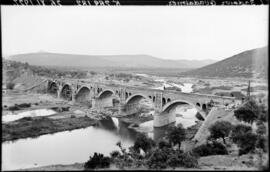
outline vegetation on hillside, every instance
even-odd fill
[[[250,78],[254,77],[261,78],[267,78],[268,76],[267,72],[268,56],[268,47],[262,47],[264,48],[259,48],[243,52],[230,57],[223,60],[198,69],[192,70],[185,72],[181,73],[181,75],[188,76],[212,77],[245,77]]]

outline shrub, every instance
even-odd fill
[[[140,148],[145,152],[149,151],[154,145],[155,147],[155,143],[152,139],[148,137],[144,134],[139,133],[137,136],[133,147],[136,152],[140,152]]]
[[[241,124],[237,124],[239,125],[234,126],[231,134],[231,137],[230,137],[234,143],[238,144],[242,144],[241,143],[243,139],[244,136],[245,138],[246,133],[248,133],[252,132],[252,128],[249,126]]]
[[[162,140],[158,142],[158,148],[160,149],[167,148],[171,148],[171,144],[167,141],[166,140]]]
[[[153,169],[163,169],[167,167],[167,164],[168,154],[161,149],[155,149],[148,160],[146,162],[146,166],[147,164],[148,168]]]
[[[31,107],[31,103],[24,103],[17,105],[19,108],[26,108]]]
[[[15,83],[10,82],[6,84],[6,88],[12,90],[14,89]]]
[[[193,153],[199,155],[197,156],[201,156],[218,155],[224,155],[228,154],[228,152],[225,146],[222,144],[218,142],[214,141],[214,142],[201,145],[197,147],[192,150]]]
[[[210,137],[215,139],[220,138],[222,138],[224,143],[225,144],[226,144],[225,140],[225,136],[226,138],[230,133],[231,129],[232,131],[232,126],[230,122],[226,121],[218,121],[212,125],[209,129],[210,133]]]
[[[180,154],[180,162],[181,166],[188,168],[193,168],[198,166],[198,162],[196,157],[193,155],[187,152],[187,153]]]
[[[8,109],[8,110],[13,111],[20,110],[20,108],[16,105],[12,106],[11,105]]]
[[[120,156],[122,154],[118,151],[114,151],[110,153],[111,158],[115,158]]]
[[[240,137],[240,138],[237,143],[238,146],[240,147],[239,154],[240,155],[248,153],[254,150],[255,149],[255,145],[257,140],[257,135],[250,132],[246,133]]]
[[[264,135],[266,132],[266,127],[263,123],[259,123],[258,125],[257,123],[257,127],[258,127],[256,131],[257,134],[260,135]]]
[[[103,156],[103,154],[98,154],[95,152],[93,157],[90,156],[89,160],[84,164],[84,169],[86,170],[90,169],[103,168],[108,168],[110,165],[110,158],[108,157]]]
[[[169,157],[167,161],[167,164],[171,167],[173,168],[178,167],[179,167],[182,161],[181,160],[176,154],[174,154],[170,156]]]
[[[259,135],[257,139],[255,147],[258,148],[262,149],[265,153],[267,150],[267,138],[264,136]]]

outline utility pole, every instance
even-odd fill
[[[250,94],[251,90],[250,85],[250,79],[248,82],[247,95],[247,100],[250,100]]]

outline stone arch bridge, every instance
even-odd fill
[[[135,113],[138,111],[137,105],[140,100],[145,99],[152,103],[155,112],[154,117],[154,127],[161,127],[169,124],[176,121],[176,114],[173,112],[178,105],[184,104],[188,104],[194,106],[204,117],[208,102],[213,101],[215,105],[219,104],[223,105],[233,103],[236,98],[230,97],[189,93],[184,93],[179,91],[165,90],[160,90],[141,87],[128,86],[122,85],[110,84],[98,83],[70,82],[59,80],[47,80],[47,89],[48,93],[55,94],[58,98],[62,98],[69,101],[83,103],[88,102],[92,104],[92,108],[99,109],[106,107],[113,107],[113,100],[115,99],[119,101],[118,107],[121,115],[127,115]]]

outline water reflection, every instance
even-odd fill
[[[43,166],[53,164],[71,164],[77,162],[86,162],[94,152],[99,152],[108,155],[114,150],[120,150],[116,145],[117,141],[121,141],[123,146],[127,148],[133,145],[136,134],[136,132],[127,128],[127,124],[122,122],[114,123],[115,119],[107,118],[100,121],[98,127],[89,127],[84,129],[80,129],[52,134],[44,135],[37,138],[20,139],[14,142],[6,142],[2,143],[2,170],[13,170],[21,168],[28,168],[38,166]],[[119,125],[119,131],[117,131],[117,125]]]

